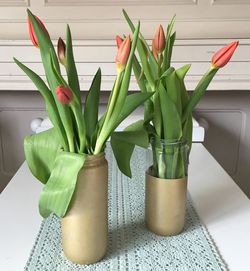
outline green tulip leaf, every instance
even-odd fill
[[[145,75],[142,70],[141,66],[136,56],[137,55],[134,55],[133,64],[133,71],[135,75],[138,85],[142,93],[143,92],[147,92],[146,85],[146,80]]]
[[[192,135],[193,129],[192,114],[190,114],[187,118],[184,124],[183,125],[183,138],[187,140],[187,143],[189,147],[189,150],[191,150],[192,144]]]
[[[166,89],[160,83],[159,88],[159,93],[161,109],[162,114],[163,126],[164,137],[163,138],[167,140],[173,140],[177,141],[181,139],[182,137],[182,128],[181,117],[180,117],[178,109],[175,103],[171,98]]]
[[[164,72],[163,72],[160,79],[165,79],[163,78],[167,77],[175,71],[176,70],[172,67],[170,67]]]
[[[66,61],[67,59],[66,70],[68,79],[68,83],[70,87],[74,93],[76,97],[79,104],[80,105],[81,105],[80,86],[77,71],[75,63],[74,58],[73,50],[71,33],[69,25],[67,25],[67,31],[66,50]]]
[[[131,178],[132,174],[130,166],[130,162],[131,158],[135,145],[140,146],[144,148],[147,148],[149,144],[148,135],[148,134],[144,126],[144,120],[140,120],[136,122],[127,127],[124,131],[120,132],[114,132],[111,136],[111,144],[113,152],[117,162],[117,164],[122,173]]]
[[[51,92],[47,86],[44,82],[38,75],[16,59],[14,58],[15,63],[20,67],[33,82],[43,97],[45,101],[46,108],[50,119],[58,133],[60,137],[63,148],[67,151],[67,141],[66,134],[59,115],[53,96]]]
[[[58,61],[57,56],[55,52],[54,47],[48,34],[41,25],[39,21],[36,18],[31,12],[30,10],[27,10],[29,18],[30,18],[31,22],[37,38],[41,55],[47,79],[52,90],[54,89],[53,81],[53,77],[51,75],[51,69],[50,62],[51,64],[50,57],[50,50],[52,53],[52,57],[55,64],[55,67],[58,72],[60,72],[59,62]]]
[[[160,94],[158,90],[154,95],[153,108],[154,113],[153,114],[153,122],[156,132],[156,134],[160,137],[162,137],[162,127],[163,123],[161,107],[160,98]]]
[[[95,132],[98,121],[98,111],[100,94],[101,82],[101,69],[99,68],[96,73],[92,82],[91,86],[87,95],[85,103],[84,116],[86,128],[86,135],[89,141]]]
[[[173,72],[168,75],[170,76],[166,76],[165,79],[167,92],[169,96],[174,103],[178,112],[178,116],[182,116],[182,112],[181,95],[181,90],[178,77],[177,76],[175,70],[173,70]]]
[[[37,37],[39,46],[44,67],[47,79],[49,84],[61,119],[65,130],[68,143],[67,149],[74,153],[75,148],[73,138],[73,129],[71,121],[71,113],[68,107],[64,105],[59,102],[56,96],[55,90],[58,85],[62,84],[62,81],[58,78],[58,74],[60,74],[60,69],[58,60],[52,43],[47,33],[32,13],[28,9],[28,15],[30,18],[33,27]]]
[[[58,217],[62,217],[66,214],[74,192],[76,185],[79,171],[81,170],[84,165],[85,159],[85,155],[81,154],[72,153],[60,151],[58,154],[55,161],[54,166],[49,179],[42,191],[40,196],[39,203],[39,209],[41,216],[45,218],[49,216],[51,213],[55,213]]]
[[[26,137],[24,141],[24,148],[26,160],[29,167],[33,175],[42,183],[46,184],[51,174],[52,169],[53,169],[56,157],[61,147],[59,140],[57,131],[53,128],[46,131],[37,134],[31,135]]]
[[[142,64],[145,75],[152,89],[154,89],[155,85],[155,79],[153,75],[154,74],[148,62],[148,57],[147,53],[149,52],[145,52],[145,45],[148,43],[144,42],[146,43],[143,42],[144,39],[140,33],[140,37],[138,40],[137,48]],[[123,8],[123,13],[126,20],[132,32],[136,31],[135,30],[135,27],[133,23],[124,9]],[[151,51],[150,54],[152,54]],[[158,70],[158,65],[157,68]]]
[[[148,93],[152,92],[152,90],[149,85],[146,78],[142,68],[136,56],[134,56],[133,65],[133,69],[137,82],[138,85],[141,91],[141,92],[145,93],[149,92]],[[147,99],[144,103],[144,120],[147,120],[152,119],[153,111],[153,105],[152,98],[153,100],[152,96],[151,99]]]
[[[176,68],[176,73],[180,80],[184,81],[184,79],[187,73],[191,67],[191,64],[186,64],[181,67],[177,69]]]
[[[150,98],[154,93],[135,93],[127,96],[123,107],[121,112],[116,122],[115,128],[128,116],[140,105],[142,104]]]
[[[176,16],[173,16],[170,23],[169,23],[167,28],[166,43],[164,51],[163,61],[162,66],[163,67],[163,71],[167,70],[170,66],[172,53],[173,47],[175,41],[176,35],[175,33],[172,34],[173,27],[175,22]]]
[[[66,133],[67,138],[69,146],[69,150],[70,152],[74,152],[75,150],[74,139],[73,124],[72,119],[72,115],[70,109],[68,105],[64,105],[60,103],[55,94],[55,96],[60,114],[60,117],[64,126]],[[51,64],[51,72],[54,79],[55,86],[61,85],[65,85],[64,79],[62,77],[57,71],[55,67],[55,63],[54,63],[52,55],[52,50],[51,52],[51,56],[50,60]]]
[[[172,54],[173,50],[174,43],[176,38],[176,32],[174,32],[170,37],[168,51],[168,55],[166,64],[166,68],[170,67],[171,63]]]
[[[176,74],[179,80],[179,82],[181,93],[181,98],[182,110],[186,107],[189,101],[189,96],[185,86],[184,79],[191,66],[190,64],[187,64],[176,70]],[[192,142],[192,131],[193,127],[192,120],[192,114],[189,114],[189,115],[186,120],[182,125],[183,129],[183,138],[187,140],[187,144],[188,144],[190,150],[191,150]]]
[[[113,110],[106,126],[102,125],[100,129],[105,129],[102,140],[104,143],[117,126],[118,120],[119,119],[123,109],[124,104],[125,104],[131,76],[132,66],[134,55],[135,50],[138,38],[139,31],[140,27],[140,23],[138,23],[138,25],[133,35],[132,39],[132,43],[129,56],[127,62],[125,69],[122,73],[123,74],[118,75],[116,80],[118,80],[115,84],[115,86],[118,81],[117,89],[119,89],[119,95],[117,95],[117,96]],[[108,116],[105,116],[104,123],[107,122],[106,121],[106,117]],[[113,90],[111,96],[114,95]],[[112,99],[113,97],[109,98]]]

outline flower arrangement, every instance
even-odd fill
[[[134,55],[133,64],[133,70],[139,87],[142,93],[155,93],[144,103],[144,119],[138,121],[127,127],[124,131],[113,133],[111,142],[118,165],[121,171],[131,178],[130,159],[135,145],[142,146],[147,142],[151,142],[153,154],[153,158],[152,175],[159,178],[168,179],[177,179],[187,176],[188,157],[191,149],[192,141],[192,113],[210,83],[219,69],[228,63],[238,45],[238,41],[232,42],[218,51],[212,58],[211,64],[207,71],[199,81],[191,96],[189,96],[184,81],[185,77],[191,66],[190,64],[185,65],[177,69],[171,66],[171,57],[176,36],[176,32],[172,32],[175,20],[175,15],[167,27],[166,37],[162,25],[159,26],[153,39],[151,49],[140,32],[137,44],[137,49],[140,61]],[[123,10],[125,18],[132,32],[136,31],[132,22],[127,13]]]
[[[82,110],[79,81],[73,53],[71,33],[68,25],[66,43],[59,37],[56,53],[48,32],[41,20],[28,9],[28,22],[30,38],[35,47],[39,48],[46,76],[47,82],[45,82],[33,71],[16,59],[14,59],[16,63],[29,77],[43,96],[49,117],[54,127],[46,132],[25,137],[24,147],[26,159],[32,174],[45,185],[40,195],[39,206],[40,213],[44,218],[53,212],[59,217],[63,217],[67,211],[76,186],[78,173],[83,168],[87,155],[97,155],[104,152],[106,142],[116,128],[134,109],[150,97],[153,93],[139,93],[127,95],[131,75],[132,65],[140,27],[139,22],[131,39],[128,35],[121,44],[116,57],[116,65],[117,75],[109,99],[105,113],[98,119],[98,111],[101,83],[101,72],[99,68],[94,77],[85,101],[85,106]],[[62,77],[61,68],[66,70],[67,78]]]

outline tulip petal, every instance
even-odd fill
[[[118,50],[123,42],[123,39],[118,35],[116,37],[116,42]]]
[[[125,68],[130,52],[131,42],[129,34],[125,39],[120,45],[117,53],[115,63],[116,61],[116,66],[117,66],[119,71],[123,70]]]
[[[58,58],[61,64],[65,66],[66,66],[66,45],[61,37],[58,39],[57,48],[57,52]]]

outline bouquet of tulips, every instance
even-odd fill
[[[104,152],[106,141],[119,124],[138,106],[150,97],[153,93],[139,93],[127,95],[130,79],[133,59],[139,32],[139,23],[135,30],[131,41],[130,36],[126,37],[119,49],[116,58],[117,75],[109,99],[105,113],[98,120],[98,111],[101,81],[101,72],[99,68],[94,77],[85,101],[85,106],[83,111],[80,93],[80,87],[73,53],[71,33],[68,25],[66,43],[60,38],[58,42],[58,56],[56,53],[48,32],[40,19],[28,10],[28,21],[30,38],[35,46],[39,48],[46,76],[47,82],[45,82],[33,71],[16,59],[14,59],[16,63],[29,77],[43,96],[48,114],[54,128],[44,132],[26,137],[24,145],[26,160],[33,175],[44,184],[39,201],[39,211],[42,216],[46,217],[53,212],[60,217],[64,216],[69,206],[76,185],[78,173],[83,166],[87,155],[95,155]],[[67,78],[62,77],[61,67],[66,70]]]
[[[211,65],[198,83],[190,97],[185,86],[184,79],[191,65],[187,64],[177,69],[171,66],[171,58],[176,35],[173,29],[175,18],[174,16],[166,29],[166,37],[162,26],[160,25],[152,42],[152,48],[149,47],[142,34],[140,32],[137,44],[137,49],[140,61],[134,55],[133,62],[133,70],[139,87],[142,93],[155,93],[144,103],[144,119],[134,123],[121,132],[115,132],[112,136],[111,142],[120,170],[126,175],[131,177],[130,160],[135,145],[143,146],[147,142],[151,142],[153,154],[153,158],[152,175],[159,178],[170,179],[177,179],[187,176],[187,171],[188,157],[191,149],[192,139],[192,112],[215,75],[220,68],[227,64],[236,49],[238,42],[233,42],[222,48],[213,56]],[[132,32],[135,32],[135,28],[127,13],[123,11],[125,17]],[[119,42],[124,41],[118,37]]]

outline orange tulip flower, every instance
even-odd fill
[[[56,95],[58,100],[63,104],[68,104],[72,101],[73,97],[73,93],[71,89],[63,85],[58,85],[56,88]]]
[[[153,40],[152,41],[152,50],[155,57],[157,58],[158,54],[162,53],[165,47],[165,43],[166,43],[164,31],[162,25],[161,25],[158,27]]]
[[[119,43],[119,48],[116,57],[116,61],[115,59],[117,71],[121,72],[121,71],[125,69],[126,64],[130,53],[131,43],[131,41],[130,36],[127,36],[125,40],[120,44]]]
[[[216,68],[220,68],[224,66],[228,63],[237,47],[239,43],[239,41],[234,41],[220,49],[213,55],[212,60],[212,66]]]
[[[36,35],[36,34],[33,27],[29,16],[28,17],[28,21],[29,35],[31,40],[35,47],[39,47],[38,41]],[[48,35],[49,37],[49,34],[45,26],[41,20],[36,16],[35,17],[36,19],[41,25],[44,29]]]

